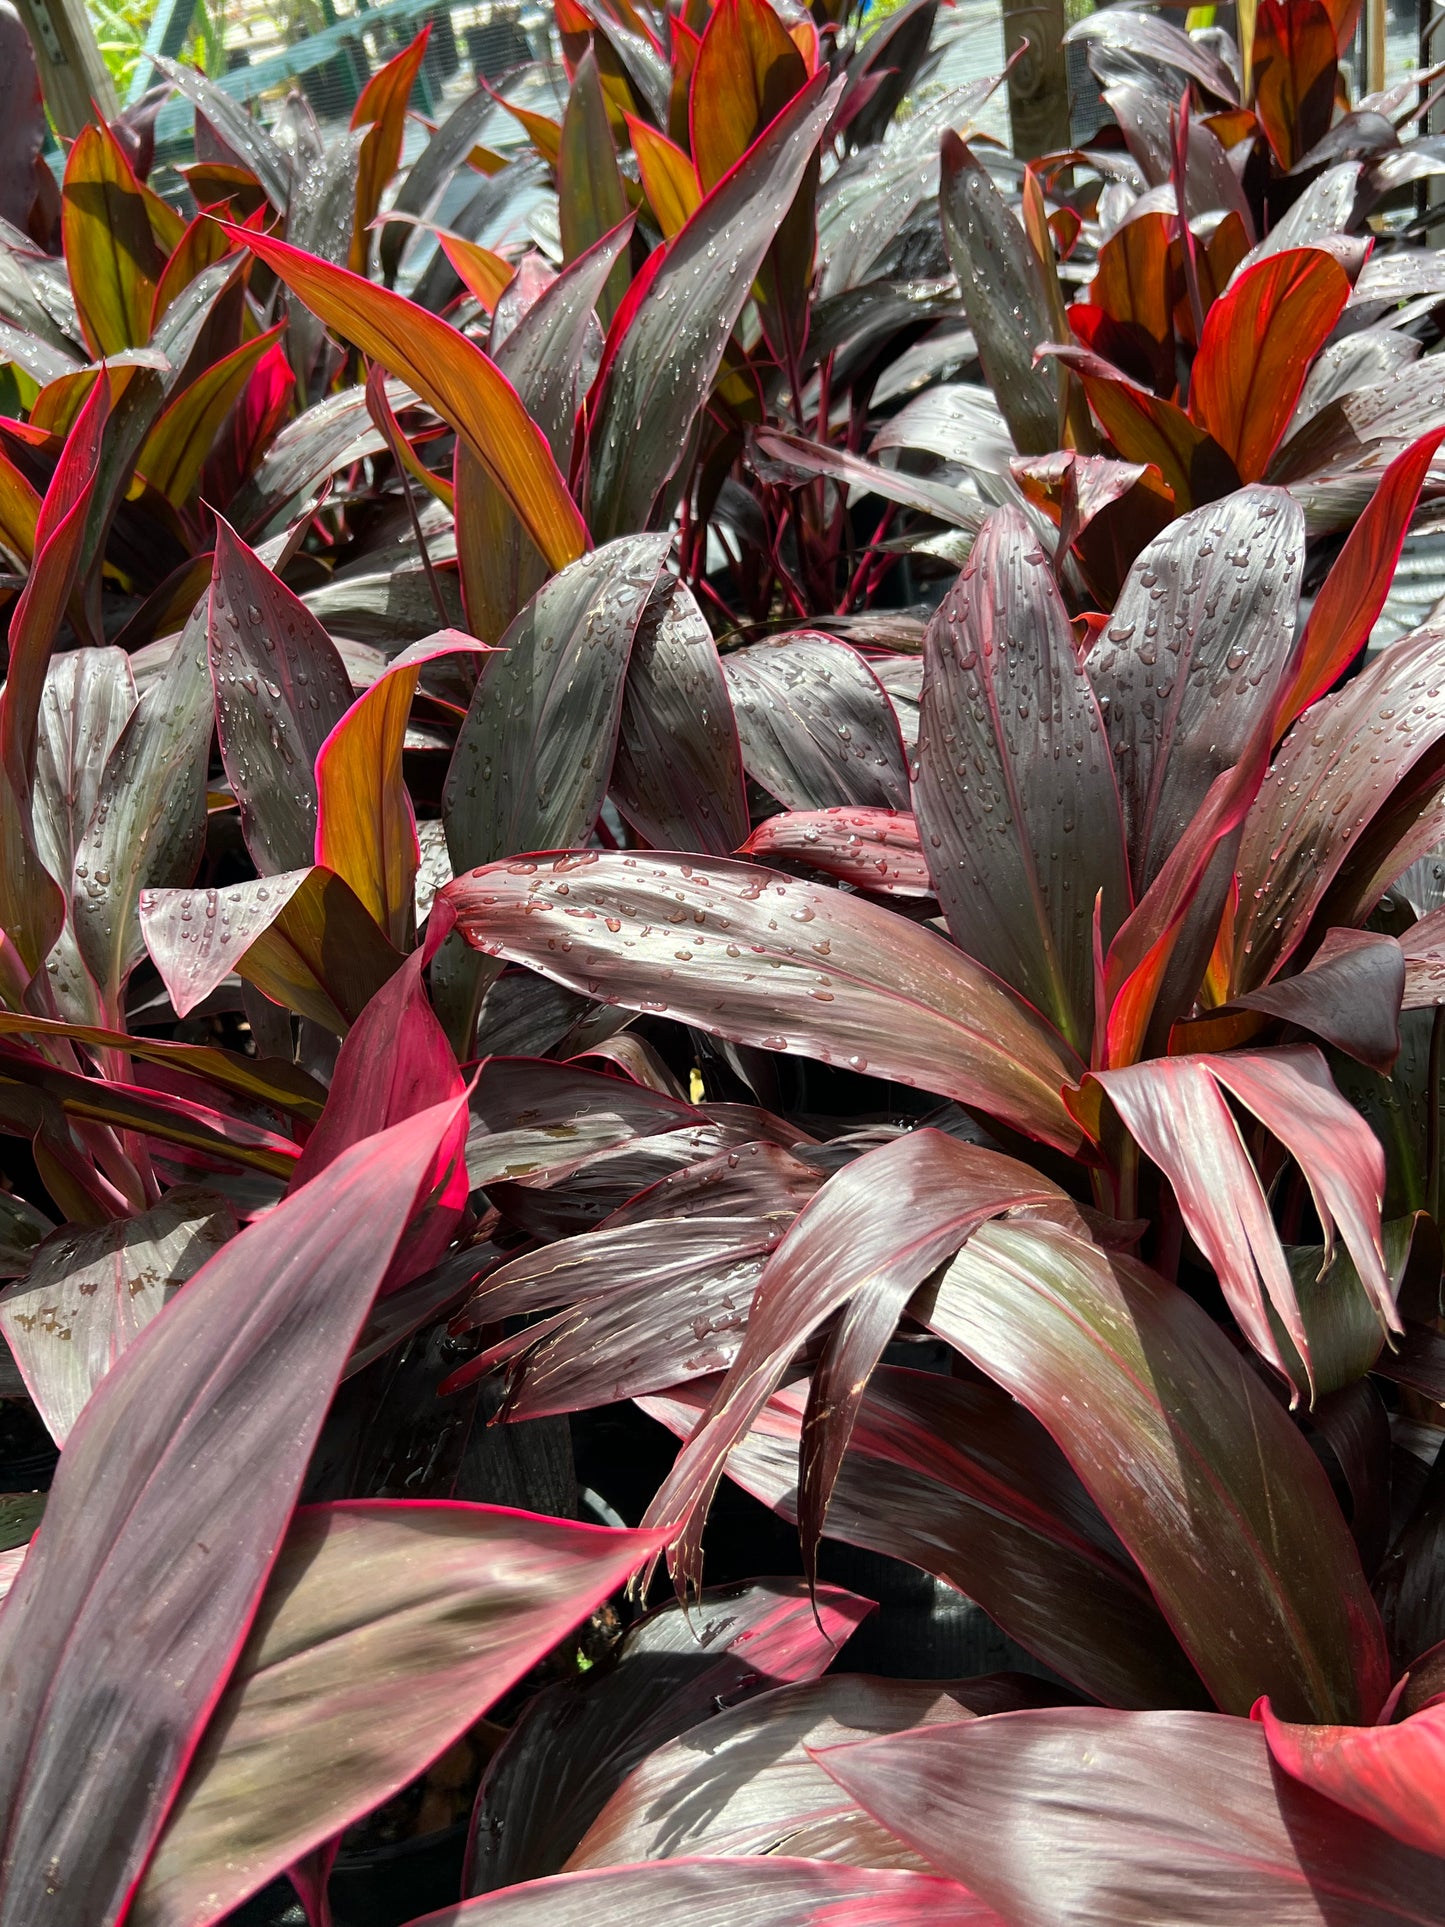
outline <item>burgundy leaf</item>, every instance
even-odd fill
[[[838,1588],[819,1588],[815,1605],[806,1587],[793,1580],[766,1580],[706,1594],[692,1614],[672,1601],[627,1630],[611,1665],[579,1680],[548,1687],[527,1704],[488,1767],[474,1810],[466,1891],[475,1895],[558,1872],[610,1797],[643,1758],[703,1721],[711,1738],[715,1714],[791,1681],[815,1679],[870,1609],[870,1603]]]
[[[1400,1050],[1399,1014],[1402,1007],[1416,1007],[1409,1002],[1412,980],[1419,995],[1419,973],[1412,978],[1412,960],[1403,945],[1386,935],[1368,931],[1330,930],[1312,960],[1297,975],[1281,978],[1233,1000],[1237,1006],[1267,1013],[1312,1033],[1388,1077]],[[1407,933],[1407,941],[1420,926]]]
[[[748,773],[789,809],[822,809],[840,805],[901,809],[908,807],[908,769],[891,703],[862,657],[851,647],[828,636],[805,631],[763,641],[724,656],[723,666]]]
[[[208,640],[221,754],[238,806],[247,847],[262,876],[303,868],[313,860],[317,812],[314,767],[318,750],[354,698],[343,662],[320,623],[219,516],[209,609]]]
[[[669,1556],[680,1582],[696,1585],[700,1574],[702,1523],[730,1451],[777,1388],[798,1347],[832,1315],[862,1297],[863,1309],[840,1328],[846,1371],[828,1371],[827,1400],[820,1399],[815,1380],[801,1454],[800,1523],[806,1563],[812,1575],[823,1519],[865,1384],[912,1293],[980,1224],[1010,1208],[1059,1201],[1062,1192],[1019,1162],[925,1129],[868,1152],[834,1176],[800,1214],[759,1279],[743,1344],[704,1419],[649,1506],[647,1522],[675,1528]]]
[[[837,808],[820,810],[787,812],[765,819],[740,848],[746,855],[795,861],[867,892],[913,898],[933,896],[933,882],[923,855],[916,817],[901,810]]]
[[[967,1595],[1042,1661],[1087,1693],[1117,1705],[1203,1704],[1202,1689],[1137,1571],[1044,1428],[998,1387],[883,1366],[869,1380],[825,1520],[825,1535],[919,1566]],[[796,1521],[799,1447],[808,1394],[806,1386],[790,1386],[775,1395],[728,1458],[727,1475],[780,1515]],[[710,1404],[706,1385],[639,1399],[643,1409],[684,1437]]]
[[[686,584],[663,577],[648,604],[635,635],[624,688],[617,749],[611,776],[612,795],[623,815],[655,847],[717,855],[731,854],[746,838],[749,823],[742,756],[727,683],[709,626]]]
[[[1299,1927],[1378,1927],[1384,1922],[1438,1923],[1445,1919],[1437,1859],[1402,1848],[1388,1836],[1272,1769],[1263,1731],[1247,1720],[1187,1712],[1126,1714],[1085,1708],[1033,1710],[865,1742],[820,1753],[820,1763],[868,1811],[1002,1912],[1012,1927],[1091,1927],[1101,1922],[1166,1922],[1173,1927],[1213,1927],[1222,1920]]]
[[[0,1726],[0,1801],[6,1840],[0,1920],[30,1923],[43,1915],[60,1882],[78,1919],[110,1919],[124,1908],[250,1623],[334,1387],[452,1117],[442,1106],[350,1150],[315,1181],[229,1243],[125,1352],[87,1405],[68,1442],[47,1507],[47,1522],[0,1614],[4,1718]]]
[[[527,965],[576,990],[635,1008],[658,1010],[738,1042],[820,1057],[976,1104],[1046,1142],[1071,1151],[1080,1138],[1058,1095],[1078,1061],[1048,1025],[987,972],[937,936],[864,901],[747,864],[686,857],[606,855],[584,851],[501,863],[459,878],[442,893],[456,904],[459,926],[475,948]]]
[[[1117,763],[1135,888],[1141,896],[1158,875],[1219,774],[1239,762],[1264,710],[1272,706],[1292,648],[1305,538],[1304,516],[1285,491],[1252,486],[1178,519],[1146,547],[1133,564],[1112,615],[1088,657],[1088,672],[1099,697]]]
[[[1213,1266],[1243,1333],[1260,1354],[1288,1378],[1291,1371],[1270,1327],[1265,1301],[1272,1305],[1308,1373],[1310,1344],[1263,1188],[1223,1093],[1236,1097],[1289,1149],[1307,1178],[1331,1251],[1338,1222],[1366,1293],[1385,1329],[1400,1329],[1381,1245],[1380,1212],[1384,1188],[1384,1156],[1376,1136],[1335,1088],[1322,1055],[1313,1046],[1161,1059],[1096,1075],[1136,1140],[1169,1178],[1190,1233]]]
[[[1323,1471],[1306,1442],[1245,1359],[1189,1297],[1128,1257],[1087,1244],[1053,1225],[1020,1222],[985,1226],[974,1234],[937,1289],[934,1303],[916,1303],[914,1312],[1019,1400],[1046,1426],[1145,1575],[1186,1651],[1220,1706],[1244,1712],[1263,1691],[1307,1717],[1369,1718],[1377,1711],[1388,1686],[1382,1630],[1355,1549]]]
[[[147,1212],[89,1231],[68,1226],[44,1241],[26,1275],[0,1293],[0,1327],[41,1416],[57,1444],[63,1445],[97,1383],[173,1295],[235,1232],[235,1218],[222,1199],[204,1192],[177,1188]]]
[[[648,1537],[479,1505],[373,1500],[304,1508],[290,1525],[245,1644],[189,1768],[127,1919],[139,1927],[204,1927],[412,1780],[639,1565],[654,1543]]]
[[[1299,1781],[1423,1853],[1445,1855],[1445,1706],[1430,1707],[1397,1724],[1368,1727],[1290,1725],[1275,1718],[1266,1698],[1259,1711],[1273,1758]]]
[[[1119,797],[1098,703],[1079,663],[1066,610],[1031,525],[1020,510],[1000,509],[988,518],[961,576],[928,628],[914,803],[922,846],[953,936],[960,947],[1029,999],[1084,1054],[1094,1023],[1093,923],[1096,897],[1102,891],[1102,926],[1106,943],[1132,906]]]

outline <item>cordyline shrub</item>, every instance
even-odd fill
[[[194,164],[154,171],[146,116],[88,128],[68,151],[58,207],[29,163],[8,177],[0,254],[0,512],[10,652],[0,712],[0,1096],[7,1405],[63,1447],[48,1496],[8,1502],[0,1633],[0,1927],[205,1927],[287,1874],[318,1925],[340,1837],[412,1787],[422,1833],[460,1817],[487,1758],[446,1923],[1194,1923],[1222,1927],[1445,1923],[1445,1368],[1439,1235],[1445,988],[1445,622],[1365,657],[1411,519],[1442,490],[1444,256],[1412,245],[1401,193],[1440,162],[1408,134],[1431,76],[1349,106],[1339,66],[1353,7],[1259,0],[1248,45],[1118,7],[1081,23],[1114,120],[1089,149],[1016,164],[977,127],[991,88],[932,81],[949,17],[913,0],[872,33],[816,2],[555,0],[559,86],[524,68],[465,98],[398,172],[424,34],[373,77],[342,134],[289,104],[269,131],[192,71],[164,68],[197,109]],[[828,1538],[922,1569],[979,1604],[1037,1670],[933,1683],[827,1669],[872,1602],[819,1578]],[[577,1523],[564,1416],[633,1402],[682,1442],[627,1526]],[[797,1527],[801,1574],[706,1591],[703,1524],[723,1475]]]

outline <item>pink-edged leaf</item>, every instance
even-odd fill
[[[290,1525],[243,1649],[185,1777],[128,1918],[137,1927],[204,1927],[411,1781],[639,1565],[655,1543],[650,1536],[464,1503],[356,1501],[301,1509]]]
[[[400,965],[401,959],[345,880],[320,866],[213,889],[142,891],[139,906],[141,934],[179,1017],[198,1006],[235,970],[275,1002],[341,1034]]]
[[[1278,973],[1303,940],[1314,916],[1348,860],[1370,869],[1365,841],[1383,833],[1385,856],[1420,809],[1410,785],[1424,779],[1437,789],[1441,739],[1445,734],[1445,629],[1428,625],[1387,652],[1334,695],[1319,699],[1286,736],[1245,822],[1238,858],[1240,897],[1234,935],[1231,992],[1255,989]]]
[[[923,1129],[866,1153],[834,1176],[804,1208],[763,1271],[750,1309],[746,1336],[705,1420],[693,1435],[648,1508],[648,1522],[674,1528],[668,1554],[680,1583],[698,1584],[703,1522],[729,1452],[774,1393],[800,1345],[832,1315],[844,1311],[815,1377],[800,1463],[800,1521],[806,1566],[814,1577],[818,1539],[863,1389],[915,1288],[984,1221],[1012,1207],[1059,1202],[1064,1194],[1018,1161]]]
[[[449,765],[443,802],[449,848],[455,870],[528,850],[584,841],[590,835],[605,798],[633,640],[667,557],[668,536],[641,534],[622,538],[593,551],[546,582],[509,625],[496,652],[485,659]]]
[[[746,838],[749,822],[743,761],[727,683],[709,625],[687,585],[663,576],[638,625],[628,666],[611,779],[612,796],[622,814],[654,847],[716,855],[729,855]]]
[[[789,809],[818,809],[841,805],[901,809],[908,805],[908,770],[896,719],[885,692],[859,653],[832,637],[805,631],[761,642],[727,654],[722,663],[748,773]]]
[[[47,1520],[0,1615],[0,1806],[6,1839],[0,1921],[30,1923],[43,1916],[60,1878],[76,1918],[109,1919],[124,1909],[252,1619],[334,1387],[452,1117],[443,1106],[352,1149],[316,1180],[226,1245],[119,1358],[71,1432],[47,1506]]]
[[[815,1679],[834,1660],[839,1649],[871,1609],[871,1602],[836,1587],[819,1588],[815,1603],[801,1583],[780,1578],[708,1593],[693,1614],[670,1602],[627,1630],[610,1667],[546,1689],[525,1706],[487,1770],[472,1817],[466,1891],[474,1895],[559,1872],[614,1791],[645,1757],[701,1722],[723,1709],[789,1682]]]
[[[1405,978],[1401,1008],[1406,1009],[1426,1008],[1445,1002],[1445,909],[1437,909],[1422,917],[1399,938],[1399,948],[1404,960]]]
[[[915,1871],[854,1869],[779,1854],[756,1858],[700,1857],[561,1875],[526,1883],[427,1915],[410,1927],[675,1927],[682,1921],[705,1927],[746,1919],[749,1927],[892,1927],[1005,1927],[999,1918],[950,1879]]]
[[[414,915],[414,886],[420,860],[413,807],[403,779],[402,756],[407,723],[422,665],[440,656],[462,652],[485,656],[488,646],[457,631],[446,630],[409,646],[389,662],[384,673],[350,706],[329,731],[315,758],[315,778],[318,801],[314,861],[342,878],[394,945],[405,948]]]
[[[609,1801],[568,1863],[572,1871],[705,1853],[759,1855],[782,1851],[846,1865],[931,1871],[931,1863],[864,1812],[812,1758],[812,1750],[866,1737],[1011,1710],[1030,1701],[1023,1677],[942,1682],[880,1679],[841,1674],[775,1690],[735,1707],[650,1753]],[[1033,1682],[1042,1701],[1049,1689]]]
[[[956,584],[928,627],[913,803],[922,845],[950,930],[961,948],[1027,997],[1082,1054],[1088,1051],[1094,1016],[1093,917],[1099,892],[1106,943],[1132,905],[1118,789],[1099,705],[1077,655],[1068,616],[1045,554],[1022,510],[999,509],[989,517]]]
[[[1393,581],[1400,554],[1429,466],[1445,435],[1445,427],[1437,427],[1414,442],[1387,466],[1367,507],[1347,535],[1345,543],[1316,596],[1298,649],[1296,665],[1280,706],[1276,730],[1281,735],[1299,715],[1330,688],[1366,644]]]
[[[450,926],[450,916],[440,912],[429,926],[426,944],[414,951],[365,1006],[343,1042],[333,1074],[327,1104],[308,1139],[290,1182],[294,1192],[352,1146],[439,1103],[456,1105],[455,1120],[439,1148],[428,1203],[406,1233],[378,1294],[385,1296],[437,1264],[455,1234],[470,1192],[465,1152],[467,1135],[466,1085],[447,1038],[428,1001],[422,975]]]
[[[581,992],[632,1007],[659,1010],[736,1041],[830,1060],[975,1104],[1045,1142],[1072,1151],[1081,1137],[1059,1094],[1078,1059],[1044,1020],[977,964],[933,933],[868,902],[744,863],[659,855],[605,855],[583,851],[490,865],[446,886],[461,928],[475,948],[527,965]]]
[[[1266,1698],[1258,1711],[1273,1758],[1294,1778],[1414,1848],[1431,1855],[1445,1856],[1445,1705],[1431,1706],[1396,1724],[1369,1727],[1293,1725],[1276,1719]]]
[[[882,1366],[868,1382],[827,1513],[825,1535],[918,1566],[965,1594],[1046,1664],[1090,1695],[1124,1707],[1204,1703],[1202,1688],[1133,1564],[1043,1427],[997,1386]],[[792,1384],[775,1394],[727,1459],[727,1476],[784,1518],[798,1517],[798,1458],[809,1387]],[[680,1436],[689,1436],[711,1401],[705,1384],[639,1399],[641,1407]]]
[[[1311,1045],[1265,1051],[1170,1057],[1096,1075],[1139,1145],[1169,1178],[1190,1233],[1214,1267],[1222,1288],[1250,1344],[1287,1378],[1291,1371],[1270,1327],[1265,1299],[1272,1305],[1307,1371],[1311,1369],[1309,1346],[1293,1283],[1263,1189],[1224,1094],[1235,1097],[1289,1150],[1307,1179],[1331,1255],[1338,1224],[1368,1298],[1385,1330],[1400,1330],[1379,1227],[1385,1176],[1383,1151],[1373,1131],[1337,1091],[1321,1053]]]
[[[1401,1847],[1390,1837],[1272,1769],[1263,1731],[1250,1720],[1189,1712],[1121,1713],[1084,1707],[1026,1711],[820,1751],[818,1761],[870,1813],[1004,1914],[1012,1927],[1096,1927],[1102,1922],[1170,1923],[1170,1927],[1213,1927],[1222,1920],[1296,1927],[1380,1927],[1388,1921],[1436,1927],[1445,1917],[1438,1860]]]
[[[1329,338],[1350,294],[1350,282],[1339,262],[1319,248],[1283,249],[1245,270],[1209,309],[1190,379],[1190,413],[1231,457],[1244,483],[1261,478],[1293,415],[1310,364]]]
[[[1087,671],[1104,709],[1109,738],[1117,762],[1135,888],[1141,896],[1162,870],[1219,774],[1239,762],[1264,710],[1273,703],[1292,648],[1305,542],[1304,514],[1284,490],[1250,487],[1177,519],[1138,554],[1109,620],[1087,657]]]
[[[555,1241],[491,1273],[454,1323],[458,1329],[489,1325],[522,1312],[564,1306],[464,1364],[443,1385],[452,1391],[499,1366],[507,1367],[501,1417],[524,1418],[573,1411],[653,1391],[729,1367],[735,1357],[757,1282],[787,1223],[761,1216],[666,1219],[592,1231]]]
[[[1408,1004],[1411,977],[1410,957],[1393,938],[1376,932],[1341,929],[1328,931],[1319,949],[1300,973],[1274,981],[1234,1000],[1239,1007],[1260,1011],[1306,1030],[1388,1077],[1400,1049],[1399,1014]],[[1420,977],[1414,979],[1418,996]]]
[[[16,793],[26,797],[33,782],[40,701],[54,640],[77,581],[92,496],[95,489],[110,401],[109,381],[93,380],[89,393],[69,431],[41,506],[36,528],[34,555],[26,583],[10,614],[8,674],[0,700],[0,755]]]
[[[236,1232],[234,1215],[222,1199],[202,1191],[176,1188],[149,1211],[90,1231],[68,1226],[42,1244],[27,1274],[0,1293],[0,1328],[45,1424],[58,1445],[63,1445],[92,1392],[122,1352],[159,1313],[170,1297]]]
[[[611,324],[602,365],[588,403],[586,511],[599,541],[648,525],[676,472],[756,276],[803,180],[842,88],[822,72],[801,89],[708,194],[672,240],[654,252],[632,283]]]
[[[811,811],[784,812],[764,820],[741,847],[741,853],[766,859],[791,860],[870,893],[916,898],[933,896],[933,883],[923,853],[916,819],[911,813],[889,809],[842,808]]]
[[[915,1301],[914,1313],[1032,1411],[1052,1435],[1142,1571],[1181,1643],[1220,1707],[1244,1712],[1265,1692],[1303,1717],[1372,1718],[1389,1686],[1383,1633],[1348,1529],[1315,1454],[1257,1374],[1193,1300],[1130,1257],[1089,1244],[1050,1224],[1016,1221],[976,1231],[938,1286],[932,1303]]]
[[[208,647],[221,755],[239,810],[242,833],[254,863],[263,876],[308,866],[313,859],[317,812],[314,764],[323,742],[353,701],[353,689],[339,654],[318,620],[218,515],[208,622]]]

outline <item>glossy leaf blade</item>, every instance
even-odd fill
[[[1307,1717],[1370,1718],[1387,1686],[1383,1637],[1354,1546],[1319,1462],[1262,1382],[1193,1301],[1131,1258],[1101,1250],[1046,1224],[986,1225],[972,1237],[921,1314],[934,1330],[1023,1403],[1045,1425],[1139,1565],[1184,1648],[1220,1706],[1245,1711],[1263,1691]]]
[[[1059,1095],[1077,1059],[1041,1019],[979,966],[937,936],[872,905],[739,862],[581,853],[493,865],[448,885],[462,931],[475,948],[528,965],[571,987],[634,1007],[658,1009],[734,1040],[831,1060],[974,1103],[1046,1142],[1072,1150],[1080,1136]]]
[[[62,195],[62,227],[65,254],[80,323],[92,355],[98,358],[145,345],[150,339],[152,305],[165,261],[151,228],[143,191],[121,146],[108,125],[102,120],[85,125],[75,140],[67,160]]]
[[[508,499],[551,566],[558,569],[582,554],[588,545],[586,529],[551,452],[510,383],[483,352],[445,322],[395,294],[301,250],[249,231],[237,233],[325,323],[407,382],[455,428]]]
[[[618,163],[595,57],[590,47],[573,73],[562,124],[561,143],[556,163],[560,230],[564,262],[573,261],[619,226],[628,214],[628,198]],[[606,327],[625,293],[630,274],[625,257],[619,257],[599,299],[598,316]]]
[[[656,1749],[719,1711],[786,1682],[816,1678],[870,1610],[870,1603],[838,1588],[819,1588],[816,1615],[807,1588],[795,1580],[767,1580],[711,1592],[691,1614],[672,1601],[651,1613],[623,1636],[613,1666],[544,1689],[521,1713],[487,1770],[473,1816],[466,1892],[480,1894],[560,1871],[612,1793],[638,1764]]]
[[[1062,1193],[1019,1162],[925,1129],[867,1152],[834,1176],[805,1207],[765,1267],[753,1298],[742,1346],[708,1412],[649,1506],[648,1522],[674,1528],[670,1557],[679,1580],[695,1585],[700,1577],[702,1524],[730,1451],[774,1393],[799,1347],[826,1319],[848,1307],[840,1333],[862,1302],[867,1330],[834,1388],[814,1397],[801,1460],[800,1503],[805,1560],[811,1572],[826,1510],[865,1384],[914,1289],[982,1223],[1012,1207],[1060,1201]],[[831,1346],[818,1372],[828,1372]]]
[[[9,1873],[0,1896],[0,1920],[29,1923],[44,1915],[59,1870],[71,1909],[90,1919],[120,1912],[155,1840],[186,1763],[253,1616],[328,1401],[450,1118],[445,1109],[427,1113],[349,1152],[315,1182],[227,1245],[117,1362],[71,1434],[47,1507],[47,1522],[0,1614],[6,1708],[0,1751],[0,1797]]]
[[[260,363],[281,337],[280,323],[273,330],[255,336],[213,363],[168,404],[148,433],[136,460],[136,469],[178,509],[185,508],[201,478],[202,470],[220,431]]]
[[[1157,396],[1084,348],[1067,347],[1053,350],[1058,359],[1077,372],[1094,415],[1124,460],[1156,466],[1180,511],[1212,501],[1237,489],[1242,481],[1229,454],[1202,427],[1173,402]]]
[[[1056,378],[1049,365],[1035,366],[1035,351],[1055,336],[1041,268],[1021,227],[980,162],[956,133],[943,134],[940,193],[944,234],[987,383],[997,397],[1017,449],[1023,454],[1045,454],[1058,446],[1060,421]]]
[[[1297,664],[1280,706],[1276,732],[1282,736],[1294,720],[1333,685],[1367,642],[1392,583],[1402,547],[1431,461],[1445,436],[1445,428],[1431,430],[1394,459],[1386,469],[1367,508],[1347,534],[1345,544],[1315,598],[1299,647]]]
[[[300,1510],[290,1526],[249,1636],[193,1760],[128,1917],[139,1927],[199,1927],[233,1908],[300,1857],[395,1793],[447,1747],[648,1555],[653,1538],[473,1504],[357,1501]]]
[[[1432,1927],[1443,1919],[1437,1859],[1414,1853],[1271,1769],[1263,1732],[1248,1720],[1185,1712],[1128,1714],[1060,1707],[941,1727],[819,1753],[820,1763],[868,1810],[1003,1913],[1014,1927],[1082,1927],[1107,1920],[1170,1921],[1180,1927],[1211,1927],[1220,1920],[1267,1921],[1277,1927],[1373,1927],[1405,1920]],[[1028,1853],[1016,1850],[1018,1828],[1027,1827]]]
[[[730,652],[722,663],[747,773],[791,809],[819,809],[852,803],[867,808],[904,808],[908,801],[908,767],[893,707],[866,661],[844,642],[807,630]]]
[[[1445,1854],[1445,1706],[1429,1707],[1396,1724],[1368,1727],[1290,1725],[1277,1719],[1265,1700],[1260,1714],[1272,1757],[1297,1780],[1412,1847],[1436,1857]]]
[[[1205,1703],[1202,1687],[1135,1568],[1044,1428],[997,1386],[881,1366],[867,1385],[827,1513],[825,1535],[918,1566],[972,1599],[1024,1646],[1082,1691],[1120,1707]],[[794,1385],[777,1392],[728,1458],[727,1476],[785,1519],[798,1518],[799,1449],[808,1399],[807,1387]],[[708,1386],[686,1386],[638,1401],[643,1409],[685,1438],[708,1407]]]
[[[1251,487],[1177,519],[1137,556],[1110,619],[1087,657],[1088,674],[1103,706],[1119,777],[1135,887],[1141,896],[1159,875],[1219,774],[1240,761],[1265,709],[1274,703],[1291,653],[1305,545],[1304,514],[1283,490]]]
[[[928,627],[913,803],[925,857],[956,943],[1047,1015],[1079,1052],[1086,1053],[1093,1022],[1093,922],[1096,893],[1103,892],[1102,927],[1107,942],[1132,905],[1118,790],[1098,703],[1075,650],[1068,618],[1045,557],[1021,511],[1002,509],[984,524],[965,570]]]
[[[508,628],[496,653],[485,658],[448,770],[443,807],[453,868],[457,871],[527,849],[559,847],[590,836],[606,794],[633,639],[670,547],[667,536],[635,535],[604,545],[561,572],[542,587]]]
[[[338,652],[317,619],[219,516],[207,624],[208,650],[222,760],[238,803],[243,837],[262,876],[308,867],[314,855],[317,811],[314,765],[322,744],[353,701],[352,687]]]
[[[149,1211],[91,1231],[63,1230],[42,1246],[26,1275],[0,1292],[0,1327],[50,1434],[62,1447],[89,1396],[122,1352],[162,1309],[168,1298],[235,1233],[235,1221],[224,1201],[203,1192],[176,1189]]]
[[[610,788],[618,808],[653,847],[721,856],[736,851],[748,834],[749,820],[742,755],[725,675],[709,625],[686,583],[660,580],[637,627],[627,668]]]
[[[705,198],[671,243],[651,256],[615,317],[589,411],[587,509],[599,540],[647,525],[676,471],[756,275],[799,186],[837,100],[825,73],[812,79]]]
[[[1261,478],[1292,417],[1311,362],[1330,335],[1350,294],[1349,280],[1335,258],[1319,249],[1304,248],[1281,251],[1250,268],[1209,309],[1191,377],[1190,411],[1232,459],[1244,483]]]
[[[741,847],[742,853],[768,860],[780,857],[820,871],[867,892],[915,898],[933,896],[934,886],[923,852],[916,818],[911,813],[891,810],[831,809],[782,813],[764,820]]]

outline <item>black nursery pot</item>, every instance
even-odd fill
[[[328,1886],[335,1927],[400,1927],[418,1917],[455,1903],[459,1900],[468,1826],[464,1821],[441,1831],[362,1850],[344,1850],[339,1854]]]

